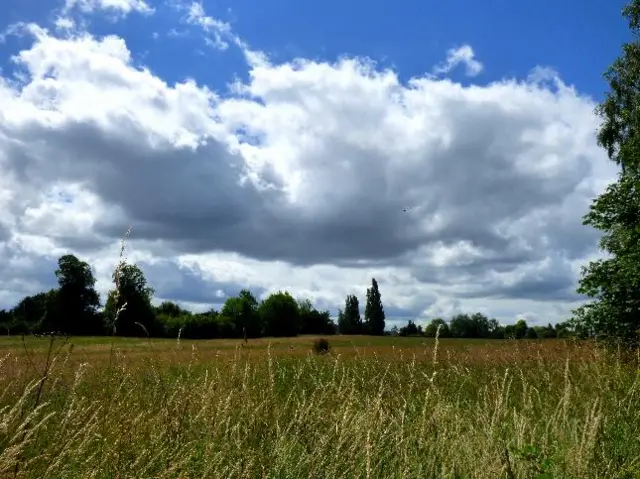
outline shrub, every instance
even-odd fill
[[[330,348],[330,346],[328,340],[324,338],[318,338],[313,341],[312,350],[313,348],[314,353],[319,354],[325,354],[329,352]]]

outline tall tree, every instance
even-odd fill
[[[243,289],[237,296],[229,297],[225,302],[221,311],[221,317],[227,322],[234,325],[235,336],[242,336],[244,330],[248,337],[258,337],[262,335],[264,327],[258,311],[259,304],[254,295],[248,289]]]
[[[465,313],[461,313],[453,316],[450,322],[449,330],[452,337],[457,338],[473,338],[475,333],[474,325],[470,315]]]
[[[97,312],[100,302],[99,295],[95,289],[95,280],[90,265],[73,255],[69,254],[60,257],[58,261],[58,268],[55,272],[59,286],[55,300],[55,311],[48,311],[47,320],[52,329],[68,334],[83,335],[100,335],[103,331],[102,318]]]
[[[385,316],[377,281],[372,277],[372,285],[370,289],[368,287],[366,296],[367,298],[364,319],[367,332],[373,335],[383,335],[385,326]]]
[[[114,328],[115,334],[121,336],[145,336],[145,331],[150,335],[155,335],[159,333],[154,310],[151,301],[154,290],[148,286],[145,275],[137,265],[122,263],[114,273],[113,279],[118,288],[110,292],[105,307],[105,317],[109,325]]]
[[[265,335],[277,337],[292,336],[297,336],[299,329],[299,312],[298,305],[294,298],[287,292],[278,291],[272,294],[263,301],[258,309],[265,328]]]
[[[525,337],[529,328],[526,322],[526,320],[522,319],[520,319],[516,321],[514,329],[515,338],[517,339],[521,339]]]
[[[599,244],[608,257],[592,262],[583,268],[578,292],[593,298],[592,302],[574,310],[573,327],[585,333],[634,345],[638,343],[638,331],[640,327],[640,224],[640,0],[631,0],[622,11],[628,21],[633,41],[623,45],[621,53],[604,75],[610,88],[604,100],[595,110],[602,120],[598,133],[598,142],[607,152],[609,159],[621,167],[617,180],[595,199],[584,219],[584,223],[604,232]]]
[[[354,295],[347,295],[345,302],[345,307],[343,311],[340,311],[338,322],[339,330],[340,334],[346,334],[350,335],[357,334],[361,334],[364,332],[364,328],[360,314],[358,298]]]

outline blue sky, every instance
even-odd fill
[[[350,1],[297,2],[292,0],[264,2],[257,9],[253,1],[241,0],[233,3],[232,10],[237,18],[234,29],[251,44],[287,59],[298,56],[333,60],[341,55],[367,56],[386,65],[393,65],[404,78],[421,75],[440,60],[445,49],[469,43],[487,68],[477,82],[488,82],[507,76],[523,77],[535,64],[556,68],[568,83],[574,84],[582,91],[598,96],[605,89],[600,75],[619,51],[620,45],[626,38],[626,26],[620,14],[623,2],[617,0],[555,1],[550,0],[530,1],[492,0],[473,2],[467,0],[390,2],[386,1]]]
[[[262,296],[283,288],[335,313],[348,293],[363,296],[373,276],[378,280],[391,322],[480,311],[508,322],[519,316],[542,324],[563,320],[585,299],[574,293],[582,264],[599,256],[596,233],[581,224],[590,202],[617,173],[594,139],[599,122],[592,112],[606,90],[602,75],[629,36],[619,1],[488,1],[335,2],[150,0],[5,0],[0,4],[0,202],[0,307],[11,307],[21,297],[55,285],[55,261],[62,253],[74,253],[92,264],[103,296],[108,291],[122,233],[132,224],[130,259],[142,265],[159,299],[170,299],[197,310],[216,306],[245,286]]]
[[[473,2],[462,0],[434,1],[345,1],[301,2],[290,0],[272,0],[261,2],[238,0],[231,2],[204,0],[202,4],[207,14],[230,24],[234,32],[254,48],[268,53],[274,61],[287,61],[300,57],[309,59],[333,61],[343,56],[369,57],[384,67],[392,67],[403,80],[422,75],[441,60],[446,49],[466,44],[471,45],[486,67],[473,83],[484,84],[509,76],[523,78],[537,64],[558,70],[566,83],[600,100],[607,86],[601,76],[628,37],[625,21],[619,14],[625,2],[618,0],[553,1],[519,2],[504,0]],[[98,34],[114,33],[125,37],[134,55],[168,81],[180,81],[187,75],[222,92],[228,82],[236,76],[244,79],[247,70],[240,52],[232,47],[222,52],[204,46],[200,35],[192,28],[177,24],[176,9],[158,0],[147,2],[157,10],[151,17],[133,14],[117,22],[96,15],[90,18],[92,32]],[[53,21],[56,2],[35,0],[5,0],[0,8],[1,29],[20,21],[46,25]],[[0,49],[5,71],[11,67],[5,62],[18,41],[9,39]],[[189,33],[179,39],[166,37],[172,28]],[[464,75],[454,71],[451,78],[465,81]]]

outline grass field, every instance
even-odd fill
[[[330,337],[331,353],[322,357],[311,354],[312,337],[250,340],[246,348],[235,340],[194,341],[75,338],[67,342],[7,337],[0,339],[1,382],[0,413],[0,476],[45,478],[232,477],[308,478],[395,477],[541,478],[640,477],[640,401],[637,358],[621,359],[587,344],[550,340],[537,341],[439,340],[412,338]]]

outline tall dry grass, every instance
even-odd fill
[[[366,353],[347,354],[348,348],[332,348],[331,354],[321,356],[309,354],[287,355],[286,351],[267,348],[253,353],[238,349],[219,355],[213,348],[203,357],[196,343],[159,342],[133,360],[116,344],[107,359],[66,343],[58,352],[56,339],[28,356],[17,348],[9,351],[0,362],[0,475],[4,477],[65,478],[219,477],[328,478],[374,477],[543,478],[640,477],[640,398],[636,365],[590,346],[574,346],[552,342],[520,343],[513,349],[470,347],[456,355],[431,342],[400,351],[391,346],[381,346]]]

